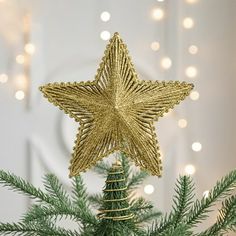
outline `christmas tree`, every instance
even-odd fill
[[[11,224],[5,223],[0,223],[0,235],[49,235],[72,236],[76,235],[89,236],[123,236],[127,235],[148,236],[175,236],[182,235],[211,236],[224,235],[228,232],[232,231],[236,232],[236,197],[234,193],[236,185],[236,170],[232,171],[218,182],[209,193],[210,196],[195,200],[194,193],[194,184],[189,176],[181,176],[177,181],[175,189],[175,193],[171,212],[166,214],[162,214],[153,207],[152,203],[141,197],[130,199],[134,192],[148,175],[142,171],[133,172],[128,161],[123,156],[120,160],[122,164],[115,162],[111,167],[102,161],[95,169],[99,174],[107,175],[106,184],[102,195],[100,194],[91,195],[87,193],[83,180],[80,176],[73,177],[72,182],[72,192],[69,193],[65,191],[55,175],[49,174],[44,177],[44,181],[45,190],[39,189],[22,179],[12,174],[0,170],[0,183],[5,186],[9,187],[13,190],[27,195],[31,198],[37,200],[19,222]],[[215,223],[203,232],[197,233],[195,231],[199,224],[207,219],[215,204],[221,200],[222,205]],[[60,226],[61,219],[69,219],[79,225],[76,229],[67,229]]]
[[[136,198],[134,192],[149,174],[161,176],[162,169],[158,144],[155,132],[154,123],[177,104],[184,100],[194,86],[185,82],[171,81],[144,81],[139,79],[129,56],[127,48],[117,32],[108,45],[94,81],[88,82],[56,83],[44,85],[40,89],[48,100],[75,119],[80,125],[70,165],[70,177],[72,177],[72,192],[67,192],[54,174],[47,174],[44,178],[44,190],[38,188],[11,173],[0,171],[0,183],[24,194],[35,200],[31,207],[18,223],[0,223],[0,233],[4,235],[53,235],[70,236],[74,235],[91,236],[123,236],[127,235],[136,236],[186,236],[190,235],[207,236],[222,235],[230,231],[236,232],[236,196],[234,192],[236,185],[236,169],[220,180],[209,193],[209,196],[195,201],[194,192],[194,184],[189,176],[182,176],[177,180],[171,213],[161,215],[159,211],[154,209],[152,204],[141,197]],[[95,166],[96,171],[106,177],[106,183],[102,194],[91,195],[87,192],[80,173]],[[223,202],[216,223],[204,231],[199,233],[195,232],[196,227],[207,218],[212,208],[219,201]],[[106,164],[102,159],[119,150],[120,155],[113,165]],[[61,226],[61,219],[69,219],[78,225],[73,230]],[[128,157],[136,166],[141,167],[139,171],[133,172],[129,162]]]

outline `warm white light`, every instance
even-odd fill
[[[102,12],[100,16],[101,20],[105,22],[109,21],[111,16],[109,12],[105,11],[103,12]]]
[[[194,142],[192,145],[192,150],[196,152],[197,152],[201,151],[202,147],[201,143],[199,142]]]
[[[107,41],[105,40],[109,40],[111,35],[110,36],[110,32],[108,31],[102,31],[100,35],[101,39]]]
[[[24,48],[27,53],[31,55],[35,53],[35,46],[31,43],[27,43],[29,44],[26,44]]]
[[[24,64],[25,63],[25,59],[24,55],[20,55],[22,54],[16,56],[16,62],[19,64]]]
[[[187,125],[187,120],[185,119],[179,119],[178,124],[179,127],[181,128],[185,128]]]
[[[196,91],[192,91],[190,94],[190,98],[195,101],[196,100],[198,100],[200,96],[198,92]]]
[[[193,4],[197,2],[199,0],[186,0],[187,3]]]
[[[209,196],[210,191],[208,190],[207,190],[203,192],[203,196],[204,198],[208,198]]]
[[[193,175],[196,171],[195,167],[193,166],[195,165],[189,164],[185,166],[185,170],[184,168],[186,174],[189,175]]]
[[[188,66],[190,67],[187,67],[185,71],[185,75],[190,78],[195,78],[197,75],[197,71],[196,67],[192,66]]]
[[[198,47],[195,45],[190,45],[188,49],[188,52],[193,55],[198,53]]]
[[[15,98],[18,100],[23,100],[25,96],[25,95],[24,91],[20,90],[18,90],[15,94]]]
[[[144,192],[149,195],[151,195],[154,191],[155,190],[153,185],[149,184],[144,187]]]
[[[161,60],[161,65],[163,68],[164,69],[168,69],[172,66],[172,62],[170,58],[168,57],[166,57]]]
[[[187,29],[191,29],[194,25],[194,22],[192,18],[188,17],[186,17],[185,19],[184,17],[183,23],[183,27]]]
[[[8,76],[5,74],[1,74],[0,77],[0,83],[6,83],[8,80]]]
[[[18,88],[22,89],[26,89],[27,85],[27,80],[25,76],[26,75],[21,74],[23,75],[20,75],[16,76],[15,80],[14,83],[15,81],[15,86]]]
[[[156,0],[159,2],[164,2],[166,0]]]
[[[151,43],[151,49],[154,51],[158,51],[160,47],[160,43],[156,41],[155,41]]]
[[[164,15],[164,13],[163,9],[159,8],[155,8],[154,10],[153,8],[152,15],[152,16],[154,20],[158,20],[158,21],[162,19],[163,19]]]

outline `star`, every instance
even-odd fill
[[[136,165],[154,175],[161,176],[162,169],[158,144],[154,126],[154,121],[156,121],[188,95],[194,86],[185,82],[174,81],[154,81],[140,80],[129,57],[127,48],[120,37],[118,33],[115,33],[107,47],[103,58],[94,81],[67,83],[54,83],[41,86],[40,89],[48,100],[68,114],[80,124],[69,169],[70,169],[70,176],[76,176],[90,168],[105,157],[114,152],[119,151],[125,153]]]

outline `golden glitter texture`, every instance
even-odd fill
[[[70,171],[70,176],[76,176],[90,168],[103,158],[118,150],[124,153],[134,161],[136,165],[148,171],[154,175],[161,176],[161,163],[159,150],[153,122],[171,109],[188,95],[194,86],[185,82],[171,81],[147,81],[139,79],[129,56],[127,48],[120,37],[116,32],[108,45],[94,81],[67,83],[58,83],[48,84],[39,88],[47,99],[81,124],[80,125],[72,156]]]

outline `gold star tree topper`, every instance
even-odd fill
[[[40,89],[48,100],[68,114],[80,124],[72,156],[70,170],[70,176],[76,176],[90,168],[103,158],[118,150],[124,153],[133,160],[135,164],[153,175],[161,176],[162,170],[158,144],[154,126],[154,121],[156,121],[188,95],[194,86],[185,82],[171,81],[148,81],[139,79],[129,56],[127,48],[120,37],[118,33],[115,33],[107,47],[103,58],[94,81],[67,83],[53,83],[40,87]]]

